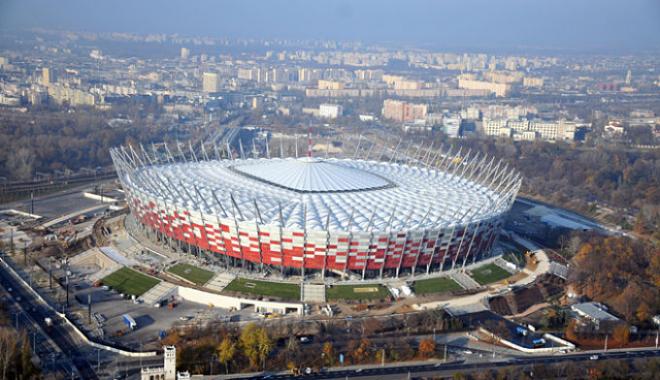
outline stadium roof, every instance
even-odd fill
[[[161,199],[167,208],[174,206],[201,211],[208,216],[271,224],[280,224],[287,228],[315,230],[348,230],[352,231],[422,229],[471,223],[497,216],[510,208],[511,197],[479,182],[469,180],[459,175],[434,168],[387,162],[331,158],[326,159],[292,158],[258,158],[235,160],[230,159],[148,165],[136,168],[122,179],[133,192],[142,193],[151,199]]]

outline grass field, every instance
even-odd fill
[[[160,282],[159,280],[148,276],[126,267],[124,267],[106,277],[102,281],[103,284],[109,286],[120,293],[138,296],[143,294]]]
[[[329,300],[365,300],[382,299],[386,297],[390,294],[388,290],[384,286],[376,284],[365,284],[363,285],[337,285],[327,288],[326,293],[326,298]]]
[[[278,297],[286,300],[299,301],[300,299],[300,286],[297,284],[262,281],[240,278],[235,278],[230,284],[226,286],[223,292],[228,291],[254,295],[273,297]]]
[[[499,281],[506,278],[510,277],[512,275],[510,273],[498,266],[494,264],[487,264],[472,270],[470,277],[471,277],[480,284],[484,285]]]
[[[417,281],[416,280],[413,287],[415,293],[421,295],[441,293],[445,293],[453,291],[461,290],[463,288],[452,279],[448,277],[440,277]]]
[[[172,273],[196,284],[201,286],[207,283],[214,275],[214,273],[185,263],[181,263],[173,266],[167,269],[167,271]]]

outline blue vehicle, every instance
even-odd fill
[[[537,338],[539,339],[534,339],[532,342],[533,346],[536,348],[544,346],[546,344],[546,340],[542,338]]]
[[[123,321],[130,330],[133,331],[137,328],[137,324],[133,318],[128,314],[123,314],[122,317]]]

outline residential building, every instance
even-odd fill
[[[465,76],[459,76],[458,83],[458,88],[462,89],[473,90],[485,90],[490,92],[498,97],[504,97],[508,95],[511,89],[511,85],[506,83],[500,83],[483,81],[466,78]]]
[[[93,105],[96,103],[94,95],[88,92],[58,84],[54,84],[49,86],[48,87],[48,96],[54,100],[58,104],[68,103],[73,106],[82,105]]]
[[[317,85],[318,89],[323,90],[340,90],[344,89],[344,85],[342,82],[327,80],[319,80]]]
[[[530,88],[542,88],[544,84],[544,80],[543,78],[535,77],[525,77],[523,80],[523,87]]]
[[[319,107],[319,117],[324,118],[335,119],[341,116],[343,112],[343,108],[341,105],[333,104],[321,104]]]
[[[498,119],[484,119],[482,126],[482,130],[485,135],[494,136],[505,136],[512,137],[517,140],[530,140],[539,139],[552,141],[561,140],[575,140],[577,126],[576,123],[563,120],[555,121],[516,119],[507,119],[502,118]]]
[[[258,110],[262,108],[263,104],[263,98],[259,96],[256,96],[252,98],[251,104],[251,108],[255,110]]]
[[[443,120],[443,130],[445,134],[450,137],[455,138],[459,137],[460,133],[461,117],[457,115],[455,116],[445,117]]]
[[[202,88],[203,92],[208,93],[214,93],[219,91],[218,75],[216,73],[208,72],[204,72],[202,79]]]
[[[417,104],[409,103],[397,100],[386,99],[383,104],[382,114],[384,118],[401,122],[411,122],[417,120],[426,120],[428,110],[428,106],[425,104]]]
[[[468,107],[465,109],[461,110],[461,118],[464,119],[475,120],[479,120],[481,117],[481,112],[479,108],[475,107]]]

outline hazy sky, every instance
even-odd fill
[[[143,33],[176,33],[188,35],[271,38],[324,38],[373,42],[391,42],[467,49],[537,47],[542,48],[618,50],[660,49],[660,0],[379,0],[126,0],[0,0],[0,29],[41,27],[68,30],[103,31],[119,31]]]

